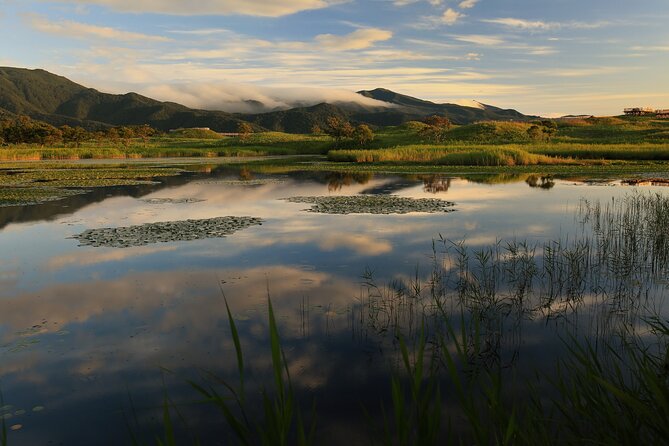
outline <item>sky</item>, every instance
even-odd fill
[[[380,87],[437,102],[465,103],[472,100],[526,113],[552,117],[568,114],[614,115],[633,105],[669,109],[669,1],[663,0],[147,0],[0,0],[0,66],[42,68],[103,92],[118,93],[134,92],[195,107],[233,111],[253,111],[250,100],[260,101],[271,109],[356,98],[355,91]]]

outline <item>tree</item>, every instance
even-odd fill
[[[146,124],[136,127],[135,132],[135,133],[138,138],[141,138],[145,146],[151,136],[154,136],[157,132],[156,130],[147,124]]]
[[[536,125],[532,125],[527,131],[528,136],[531,140],[540,141],[545,141],[550,139],[550,137],[557,131],[552,127],[547,127]]]
[[[240,122],[237,127],[237,128],[239,135],[240,140],[244,141],[248,140],[250,136],[253,131],[253,127],[247,122]]]
[[[353,139],[358,145],[363,146],[370,142],[374,140],[374,135],[370,127],[364,124],[359,124],[355,129],[353,133]]]
[[[447,133],[452,126],[451,121],[446,117],[435,115],[423,119],[426,126],[419,131],[420,135],[436,143],[442,142],[446,139]]]
[[[81,143],[86,140],[91,138],[91,135],[83,128],[78,126],[73,128],[67,125],[63,125],[60,129],[62,133],[63,141],[64,143],[73,145],[76,147],[80,147]]]
[[[354,127],[346,120],[340,118],[338,117],[332,116],[327,118],[327,122],[328,128],[326,129],[326,133],[335,139],[337,143],[341,142],[343,139],[352,137],[355,131]]]
[[[545,139],[545,135],[541,127],[537,125],[532,125],[527,131],[528,136],[532,140],[540,141]]]

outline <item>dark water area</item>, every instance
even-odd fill
[[[203,404],[187,380],[203,382],[209,372],[236,384],[237,363],[224,300],[226,296],[239,331],[248,373],[246,381],[251,394],[257,395],[271,373],[267,300],[271,296],[293,384],[307,407],[314,397],[318,408],[318,444],[369,444],[370,426],[360,407],[367,407],[374,419],[389,390],[389,370],[398,364],[397,339],[385,314],[370,319],[370,280],[379,286],[380,293],[393,293],[392,284],[428,283],[436,257],[456,246],[439,240],[465,241],[469,252],[515,240],[537,245],[583,233],[582,201],[606,203],[637,193],[666,193],[662,187],[632,188],[543,178],[410,176],[305,172],[281,175],[257,175],[241,184],[237,170],[223,167],[163,180],[160,185],[102,188],[86,194],[36,206],[0,208],[0,385],[6,426],[21,427],[9,432],[9,445],[128,445],[133,434],[150,443],[162,430],[162,408],[166,397],[181,409],[189,426],[178,428],[185,444],[195,435],[205,444],[226,444],[228,434],[220,415]],[[579,314],[565,310],[563,318],[523,318],[505,321],[504,360],[522,367],[550,370],[564,347],[559,336],[569,333],[595,337],[609,322],[600,322],[601,309],[586,297]],[[263,224],[245,228],[223,238],[157,243],[121,248],[82,246],[72,237],[89,229],[227,216],[262,218]],[[334,215],[305,212],[309,205],[282,200],[294,196],[347,196],[360,194],[390,194],[410,198],[438,198],[454,203],[453,212],[376,215],[362,214]],[[650,286],[643,309],[666,316],[666,283],[659,279]]]

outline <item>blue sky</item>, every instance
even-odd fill
[[[164,100],[171,100],[198,107],[245,111],[245,100],[255,99],[275,108],[352,97],[351,91],[381,87],[439,102],[477,101],[533,114],[552,116],[570,113],[617,114],[626,106],[669,108],[669,25],[669,2],[665,0],[301,0],[0,0],[0,65],[42,68],[103,91],[118,93],[135,91]]]

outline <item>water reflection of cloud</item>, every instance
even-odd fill
[[[49,288],[17,295],[11,305],[6,306],[0,316],[0,322],[6,330],[3,342],[7,342],[16,337],[15,333],[30,327],[44,319],[48,321],[46,332],[51,333],[65,329],[77,329],[95,319],[105,319],[97,322],[125,325],[129,316],[145,322],[139,326],[159,327],[163,330],[173,330],[187,325],[191,331],[207,333],[225,315],[223,302],[218,285],[218,277],[226,281],[224,288],[237,307],[236,311],[241,312],[262,307],[269,289],[277,309],[294,312],[299,311],[299,301],[293,298],[313,294],[312,301],[324,303],[349,303],[358,288],[349,281],[324,272],[308,271],[302,268],[281,265],[241,270],[224,270],[152,272],[130,274],[119,280],[82,282],[53,285]],[[148,324],[147,318],[153,319],[153,324]]]
[[[368,235],[357,233],[333,233],[330,231],[324,233],[319,230],[315,233],[316,228],[312,227],[307,228],[301,228],[305,233],[301,235],[292,233],[283,235],[279,238],[275,237],[249,241],[249,246],[263,247],[278,245],[303,245],[314,244],[324,251],[335,251],[341,249],[347,249],[352,251],[358,255],[375,256],[392,252],[393,246],[391,242]]]
[[[102,252],[96,252],[92,250],[88,250],[84,253],[83,251],[76,251],[61,255],[52,257],[48,259],[45,265],[46,269],[51,270],[58,270],[68,267],[87,266],[110,262],[116,262],[125,261],[135,257],[139,257],[159,253],[171,252],[176,250],[177,246],[151,246],[147,247],[132,247],[121,250],[117,249],[106,250]]]

